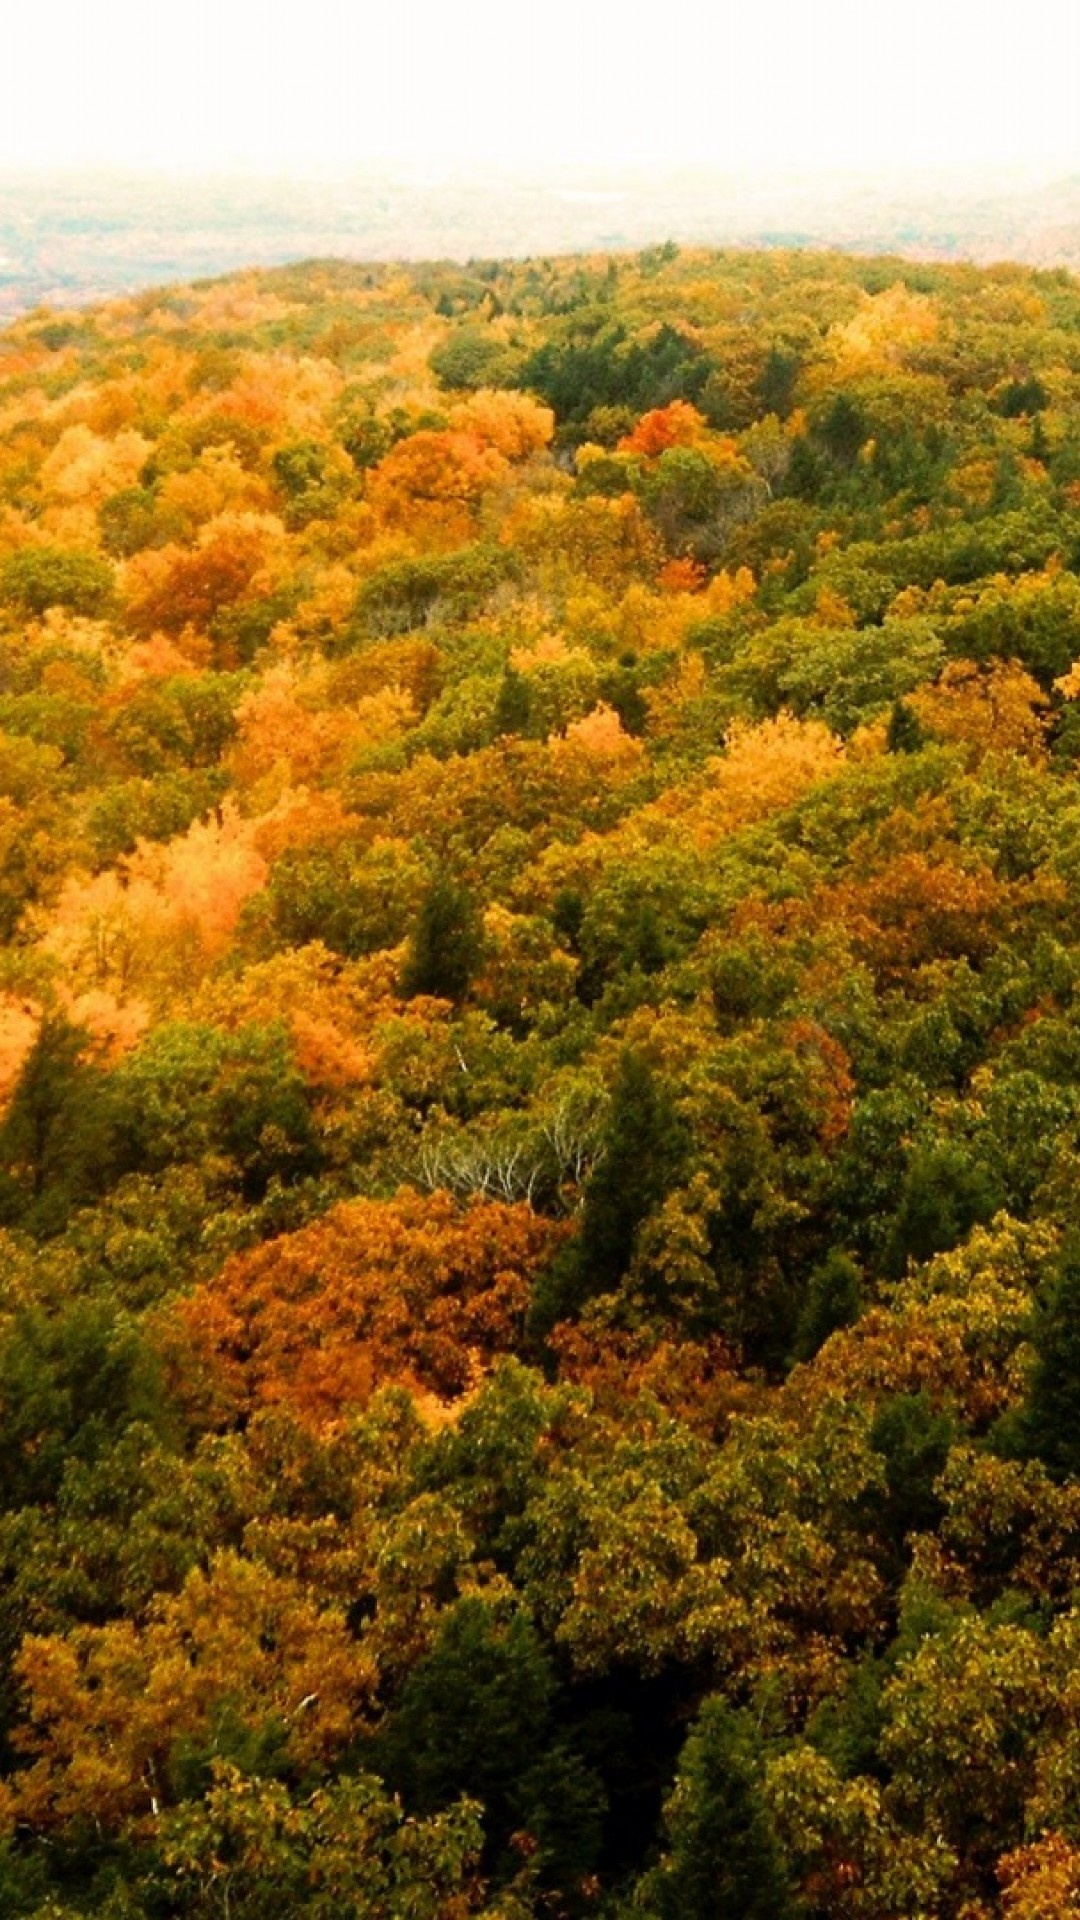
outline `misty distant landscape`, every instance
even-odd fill
[[[490,257],[634,248],[667,240],[718,246],[813,247],[985,264],[1007,259],[1038,267],[1080,265],[1080,176],[1018,182],[1002,178],[777,177],[771,180],[691,168],[665,174],[568,170],[516,176],[460,171],[439,176],[385,170],[315,178],[195,177],[162,173],[11,172],[0,175],[0,319],[44,305],[69,306],[143,287],[307,258],[401,259]]]

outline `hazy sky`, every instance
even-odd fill
[[[234,165],[294,171],[386,159],[430,171],[478,161],[509,167],[710,163],[739,171],[1080,165],[1080,121],[1075,104],[1080,28],[1077,0],[700,0],[382,0],[191,0],[50,0],[39,8],[10,4],[1,39],[0,163],[41,165],[85,162],[198,169]]]

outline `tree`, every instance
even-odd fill
[[[479,1598],[465,1598],[446,1613],[433,1649],[413,1667],[386,1729],[371,1744],[377,1770],[402,1791],[407,1805],[426,1815],[451,1806],[463,1794],[483,1806],[488,1860],[512,1873],[524,1841],[540,1852],[535,1864],[548,1880],[569,1887],[593,1868],[599,1847],[602,1792],[599,1782],[560,1738],[554,1719],[556,1683],[553,1667],[534,1628],[520,1611],[505,1618]]]
[[[1021,1428],[1028,1448],[1058,1479],[1080,1478],[1080,1236],[1070,1234],[1034,1319],[1032,1338],[1034,1361],[1029,1380]]]
[[[444,869],[436,875],[419,909],[401,979],[401,991],[408,997],[428,995],[459,1002],[464,999],[483,961],[483,936],[481,920],[471,891]]]
[[[837,392],[817,424],[817,436],[837,463],[845,468],[852,465],[866,437],[866,422],[858,402],[845,392]]]
[[[531,692],[529,679],[515,668],[512,662],[508,662],[501,681],[494,716],[494,731],[497,736],[508,734],[527,734],[531,715]]]
[[[761,1788],[761,1761],[748,1721],[730,1710],[720,1696],[706,1700],[681,1755],[675,1788],[663,1811],[668,1845],[660,1865],[647,1875],[637,1891],[635,1905],[658,1920],[784,1920],[795,1911],[788,1878]]]
[[[74,1207],[107,1188],[117,1169],[116,1102],[107,1076],[88,1056],[88,1034],[61,1014],[45,1018],[22,1066],[10,1107],[0,1127],[0,1218],[44,1237],[62,1231]]]
[[[1001,1200],[992,1172],[963,1143],[950,1140],[928,1142],[918,1141],[911,1154],[885,1249],[885,1262],[890,1273],[901,1274],[908,1260],[922,1260],[958,1244],[975,1224],[990,1220]]]
[[[925,743],[925,733],[917,715],[909,704],[901,699],[896,699],[891,710],[886,741],[888,750],[892,753],[911,753],[919,751]]]
[[[50,608],[59,606],[81,615],[95,617],[112,611],[115,595],[112,567],[96,555],[49,546],[32,546],[10,555],[0,567],[0,601],[23,615],[40,615]]]
[[[793,1356],[797,1361],[810,1360],[832,1333],[857,1321],[862,1308],[861,1275],[856,1263],[840,1250],[833,1250],[811,1274],[806,1297],[797,1325]]]
[[[429,1818],[408,1817],[375,1777],[355,1774],[310,1793],[291,1792],[283,1783],[253,1778],[232,1763],[216,1761],[205,1798],[168,1810],[160,1823],[153,1850],[146,1853],[138,1887],[148,1901],[146,1912],[168,1911],[181,1920],[268,1920],[275,1915],[302,1914],[311,1920],[386,1920],[387,1914],[407,1914],[414,1920],[456,1920],[505,1910],[489,1910],[477,1871],[482,1836],[476,1806],[462,1802]]]
[[[178,636],[188,626],[204,631],[219,613],[262,597],[265,588],[277,577],[284,559],[285,531],[281,521],[268,513],[227,511],[215,515],[200,528],[195,546],[186,548],[177,543],[141,551],[125,564],[126,623],[139,634],[149,637],[158,630]]]
[[[519,1340],[532,1280],[566,1232],[564,1227],[536,1214],[527,1205],[479,1201],[459,1208],[444,1191],[421,1197],[404,1188],[393,1200],[362,1199],[332,1208],[306,1227],[234,1256],[219,1275],[175,1307],[170,1319],[180,1395],[196,1405],[217,1399],[244,1417],[260,1404],[285,1403],[308,1423],[320,1426],[367,1402],[377,1384],[397,1379],[450,1399],[464,1393],[484,1364]]]
[[[161,1022],[114,1073],[114,1093],[118,1147],[131,1171],[160,1173],[171,1164],[187,1162],[197,1165],[217,1162],[215,1171],[235,1181],[247,1201],[261,1200],[272,1180],[287,1182],[317,1171],[323,1159],[307,1085],[297,1066],[283,1022],[248,1023],[231,1033],[205,1023]]]
[[[937,1411],[925,1390],[917,1394],[895,1395],[882,1403],[871,1427],[871,1445],[884,1461],[886,1485],[884,1497],[878,1492],[873,1499],[875,1529],[880,1531],[895,1552],[900,1552],[909,1535],[918,1530],[933,1530],[943,1511],[935,1485],[945,1466],[955,1427],[948,1414]]]
[[[1002,1857],[997,1870],[1002,1886],[1002,1912],[1006,1920],[1080,1920],[1080,1851],[1059,1833],[1051,1832],[1044,1835],[1033,1844],[1016,1850]]]
[[[429,356],[429,366],[444,387],[478,389],[496,383],[500,374],[513,371],[512,358],[503,342],[487,326],[467,321],[453,328]]]
[[[538,1332],[544,1333],[559,1319],[575,1312],[590,1298],[615,1290],[629,1268],[640,1227],[673,1187],[686,1147],[685,1135],[670,1097],[643,1056],[628,1047],[620,1057],[603,1145],[584,1189],[580,1229],[536,1292],[531,1321]]]
[[[0,1332],[0,1413],[6,1442],[0,1466],[0,1507],[13,1510],[35,1503],[55,1504],[63,1478],[107,1455],[121,1433],[138,1425],[168,1426],[169,1416],[156,1357],[134,1319],[101,1289],[94,1298],[69,1300],[52,1312],[37,1300],[12,1317]]]
[[[372,1661],[348,1632],[340,1606],[325,1604],[294,1578],[275,1575],[258,1563],[222,1550],[205,1570],[193,1569],[178,1593],[158,1595],[146,1622],[125,1619],[63,1635],[28,1636],[17,1663],[29,1702],[28,1721],[17,1742],[31,1760],[19,1779],[20,1816],[34,1828],[49,1830],[90,1820],[117,1834],[133,1823],[145,1832],[160,1809],[204,1789],[215,1758],[234,1759],[244,1771],[305,1777],[341,1753],[355,1734],[358,1716],[371,1696]]]
[[[765,486],[731,443],[726,443],[729,449],[724,458],[715,458],[698,448],[676,443],[660,454],[655,466],[641,477],[640,490],[646,509],[656,524],[669,552],[708,562],[718,560],[732,530],[760,510],[767,496]]]
[[[1021,1843],[1035,1778],[1037,1748],[1052,1697],[1060,1683],[1052,1668],[1044,1637],[1029,1626],[975,1612],[952,1614],[938,1603],[940,1616],[932,1631],[923,1630],[904,1652],[882,1692],[883,1728],[879,1750],[890,1773],[888,1799],[903,1823],[940,1836],[954,1856],[952,1911],[963,1911],[963,1893],[973,1899],[990,1894],[1000,1853]]]

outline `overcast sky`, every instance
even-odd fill
[[[1076,105],[1080,28],[1079,0],[730,0],[392,0],[194,0],[49,0],[37,9],[9,0],[0,41],[0,165],[94,163],[208,170],[229,166],[293,172],[385,160],[432,172],[480,162],[500,167],[709,164],[742,172],[970,168],[1080,169],[1080,117]]]

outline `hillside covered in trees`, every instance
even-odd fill
[[[375,268],[313,264],[19,321],[0,337],[0,1907],[11,1920],[583,1920],[1055,1920],[1080,1913],[1080,292],[1066,273],[656,249],[631,257]]]

